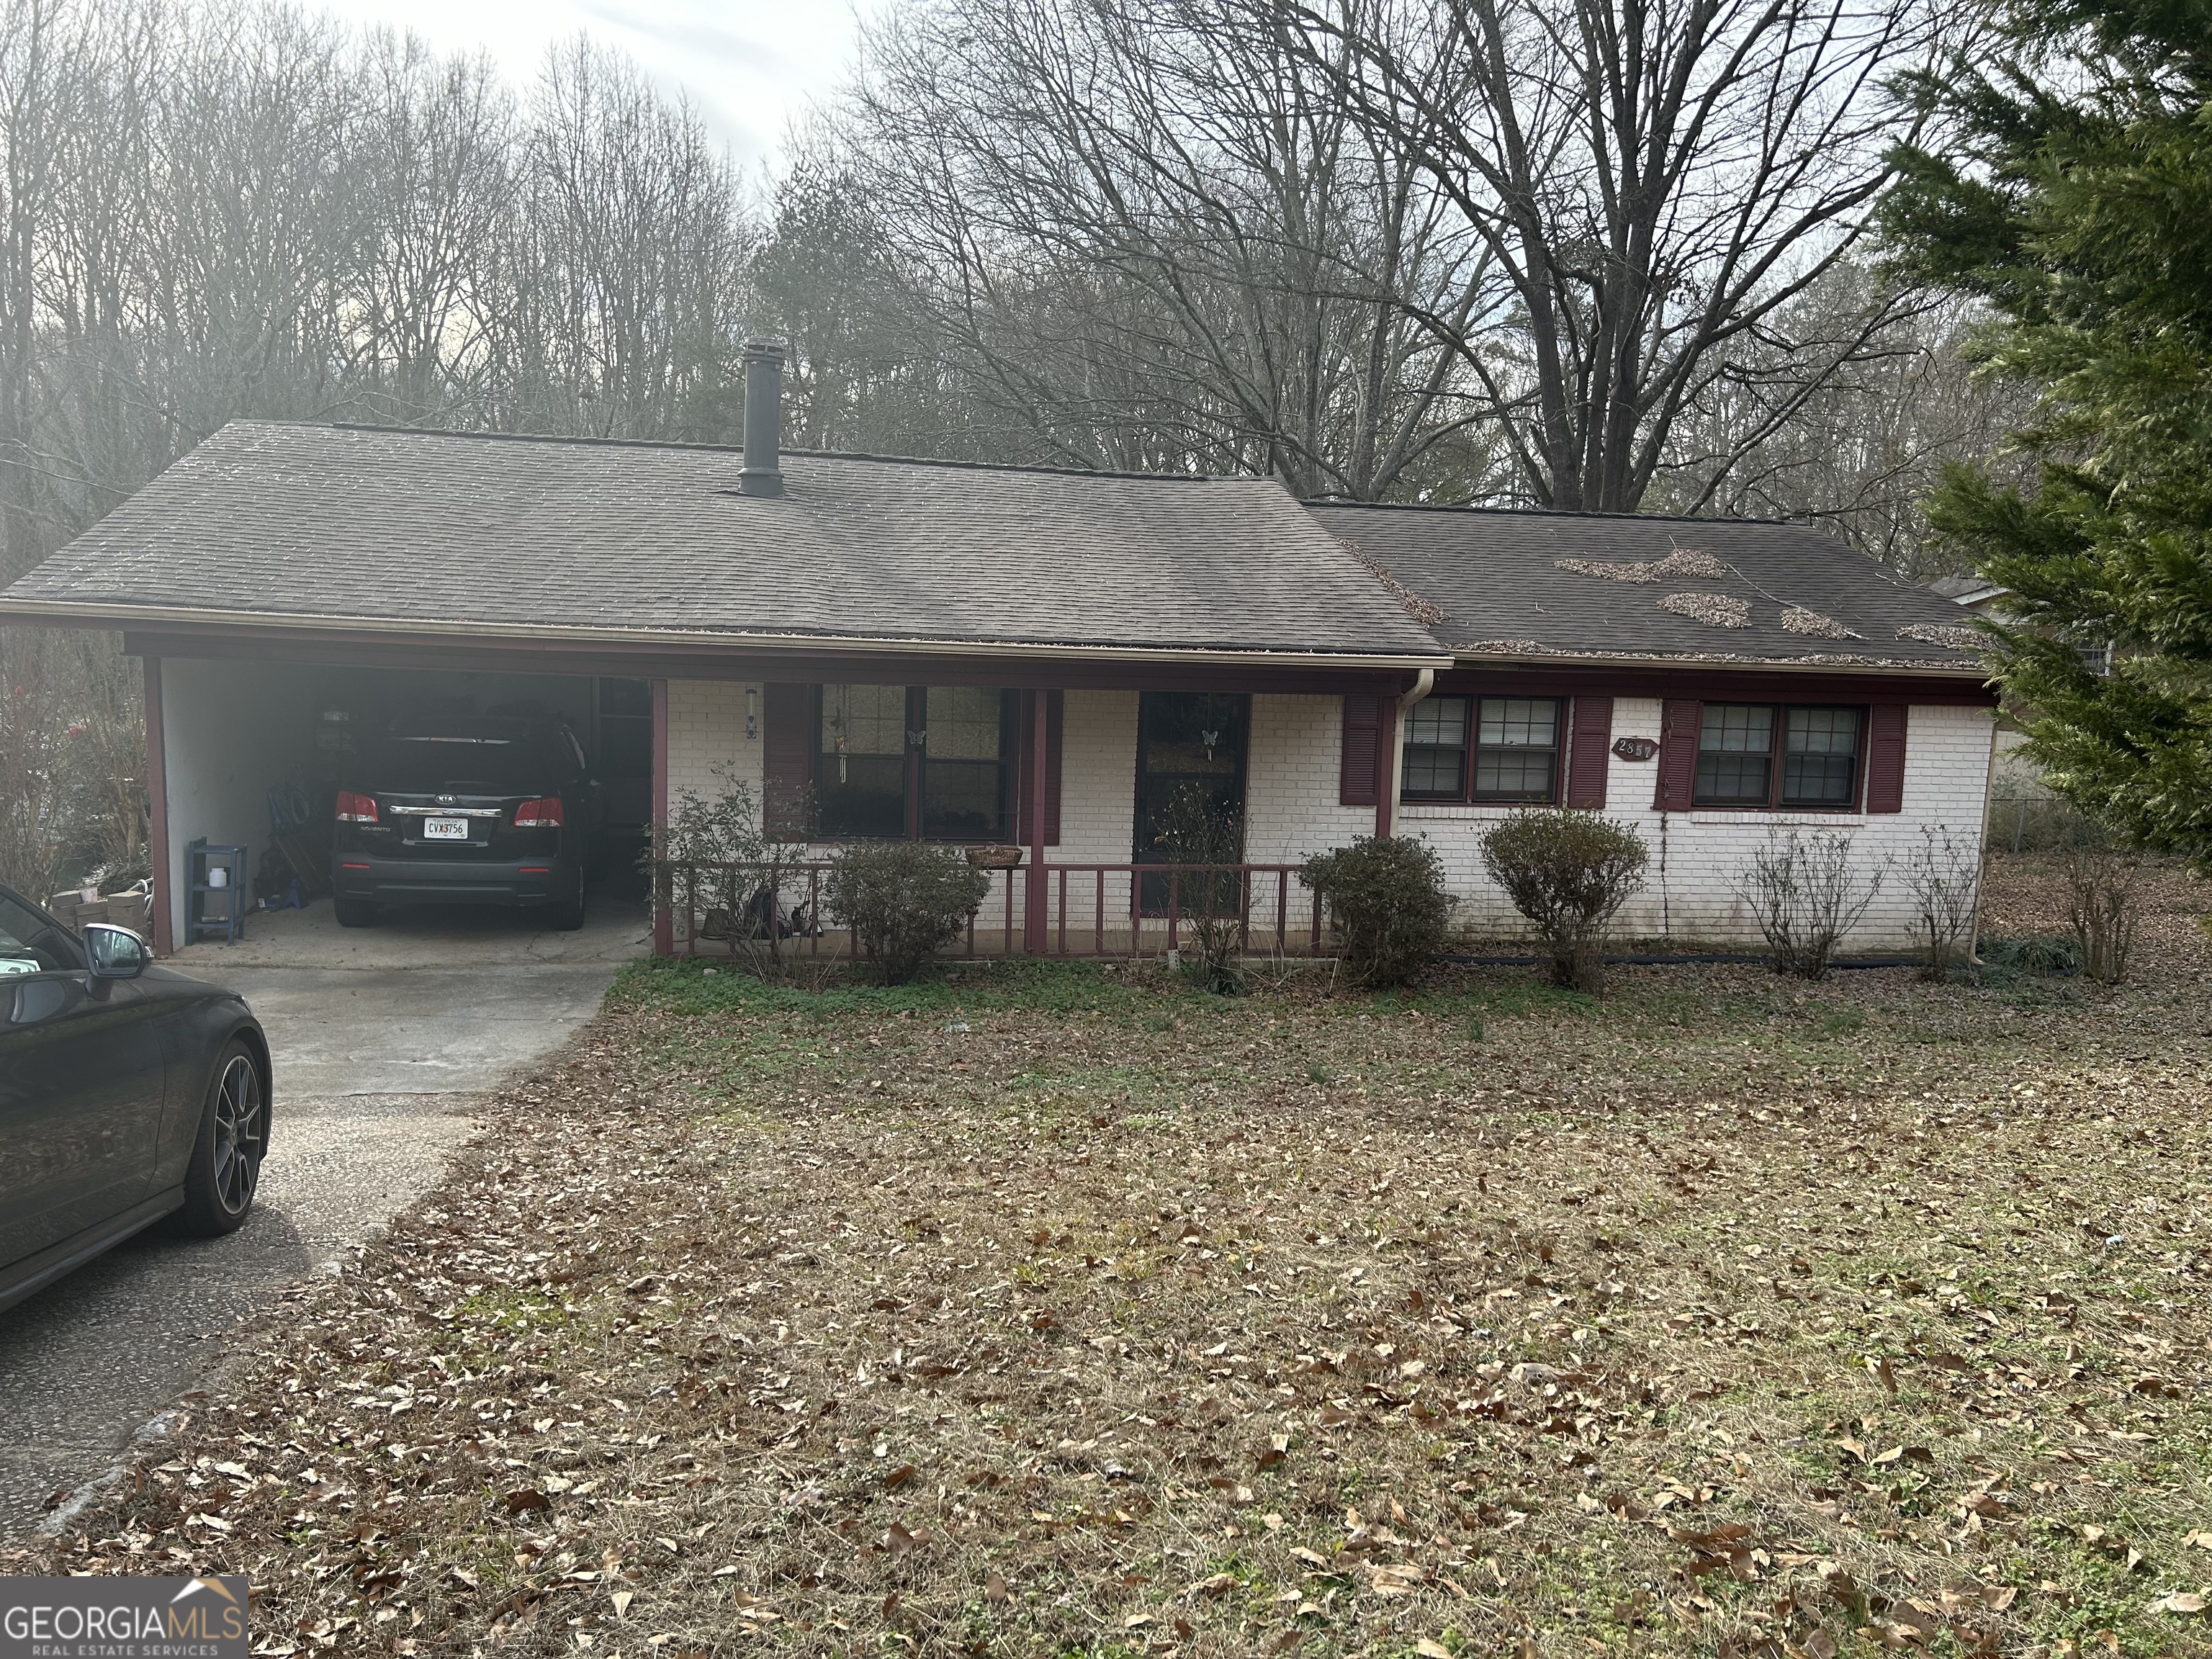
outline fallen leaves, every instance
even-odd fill
[[[1556,1004],[1509,975],[1455,982],[1482,1010],[1481,1065],[1468,1060],[1467,1006],[1286,993],[1223,1006],[1103,972],[1023,977],[995,1003],[907,1012],[899,997],[761,995],[722,975],[703,1010],[678,1011],[696,975],[651,976],[513,1103],[470,1163],[343,1279],[301,1291],[84,1540],[11,1570],[149,1571],[180,1552],[248,1567],[277,1627],[319,1649],[404,1626],[425,1654],[526,1639],[549,1651],[599,1620],[599,1650],[708,1651],[749,1630],[799,1656],[930,1642],[972,1621],[1010,1651],[1118,1644],[1243,1653],[1317,1638],[1340,1651],[1513,1652],[1610,1612],[1653,1650],[1834,1656],[1859,1632],[1893,1648],[2050,1648],[2085,1584],[2131,1583],[2126,1618],[2172,1636],[2212,1540],[2201,1492],[2148,1475],[2150,1459],[2208,1426],[2201,1309],[2202,1047],[2184,1036],[2119,1073],[2087,1048],[2176,1018],[2152,989],[2035,1012],[1893,974],[1805,993],[1751,971],[1630,971],[1603,1009]],[[1801,1040],[1845,995],[1867,1015],[1849,1035]],[[1326,1059],[1336,1104],[1316,1117],[1310,1072]]]

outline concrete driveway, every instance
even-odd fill
[[[596,1011],[618,964],[649,945],[640,903],[596,897],[586,927],[575,934],[539,932],[526,913],[493,910],[398,911],[373,930],[338,930],[327,904],[252,919],[245,943],[188,946],[171,965],[244,994],[267,1030],[275,1062],[273,1137],[254,1216],[234,1236],[210,1242],[143,1234],[0,1318],[0,1537],[38,1525],[55,1493],[71,1493],[110,1469],[135,1434],[210,1374],[237,1320],[268,1302],[271,1292],[346,1256],[436,1181],[452,1152],[476,1132],[481,1093],[554,1049]]]

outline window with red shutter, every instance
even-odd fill
[[[1595,811],[1606,805],[1613,700],[1609,696],[1579,696],[1574,699],[1565,805],[1573,808]]]
[[[1896,813],[1903,811],[1908,716],[1906,706],[1900,703],[1874,704],[1869,712],[1865,810],[1870,813]]]
[[[1669,811],[1688,811],[1692,805],[1704,705],[1698,700],[1668,700],[1662,705],[1661,742],[1654,809]]]
[[[1030,825],[1018,820],[1018,803],[1030,799],[1034,759],[1027,693],[986,688],[771,684],[765,687],[763,709],[763,821],[772,839],[913,838],[961,842],[1027,839]],[[1060,841],[1064,694],[1048,691],[1045,805],[1048,842]]]
[[[1373,806],[1377,802],[1383,707],[1391,700],[1356,694],[1344,697],[1340,757],[1340,805]]]

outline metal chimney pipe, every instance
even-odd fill
[[[769,340],[747,343],[743,356],[744,380],[744,460],[739,492],[747,495],[779,496],[784,493],[780,464],[781,390],[781,373],[786,354],[782,345]]]

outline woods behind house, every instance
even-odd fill
[[[746,177],[683,101],[584,40],[557,49],[528,86],[391,33],[351,33],[303,9],[133,0],[10,0],[0,11],[0,135],[6,196],[0,289],[0,575],[24,572],[228,419],[276,416],[710,442],[738,437],[738,353],[754,334],[791,343],[792,437],[801,445],[1090,467],[1267,471],[1303,495],[1808,515],[1915,575],[1928,563],[1915,501],[1946,458],[1986,454],[2010,413],[2006,393],[1969,380],[1960,305],[1885,276],[1868,237],[1898,137],[1934,138],[1899,87],[1962,45],[1948,14],[1915,0],[1645,4],[1642,0],[927,0],[869,27],[854,80],[793,131],[770,179]],[[0,873],[34,890],[97,862],[119,872],[143,854],[124,744],[77,740],[132,718],[131,670],[111,647],[8,633]]]

